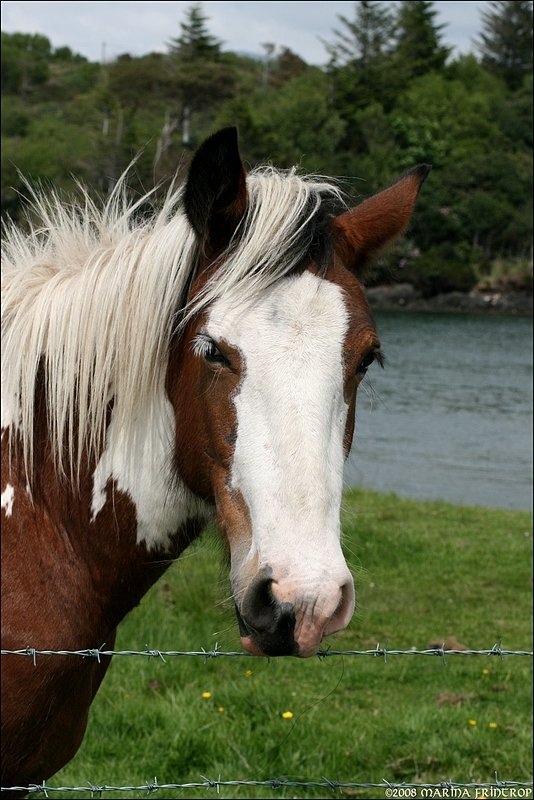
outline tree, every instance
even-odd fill
[[[270,71],[271,63],[276,51],[276,45],[270,41],[262,44],[265,54],[263,62],[262,87],[265,92],[268,89],[270,80]]]
[[[286,47],[282,47],[279,52],[271,69],[270,84],[274,87],[279,87],[288,81],[306,71],[307,65],[304,60],[290,49]]]
[[[443,46],[440,41],[443,25],[436,25],[435,18],[437,13],[433,8],[433,3],[426,0],[402,0],[398,14],[395,52],[396,70],[397,77],[404,83],[413,78],[435,70],[442,70],[450,53],[450,49]]]
[[[185,13],[185,20],[180,24],[181,30],[181,35],[171,40],[169,46],[170,54],[184,61],[210,61],[219,60],[221,53],[221,42],[211,35],[207,27],[207,16],[203,14],[200,3],[190,7]]]
[[[168,60],[169,77],[172,87],[174,108],[167,110],[158,148],[157,162],[171,143],[171,137],[175,130],[181,129],[182,143],[187,146],[195,143],[191,141],[191,118],[193,113],[204,109],[211,104],[216,104],[230,95],[235,82],[234,69],[225,59],[221,49],[221,43],[208,32],[206,17],[198,3],[189,8],[185,13],[185,20],[180,25],[182,35],[170,41],[170,56]]]
[[[533,3],[528,0],[494,0],[481,15],[483,28],[477,46],[482,58],[482,64],[495,74],[504,79],[507,85],[513,90],[520,87],[525,76],[532,72],[533,60]]]
[[[266,93],[260,87],[246,96],[237,96],[224,105],[216,119],[216,126],[238,124],[242,151],[246,158],[253,163],[263,163],[267,157],[280,167],[289,168],[298,164],[306,171],[324,174],[325,165],[332,164],[340,145],[345,126],[339,115],[330,108],[328,100],[328,79],[318,67],[309,67],[279,87]]]
[[[344,16],[338,17],[342,27],[334,30],[334,41],[325,45],[331,57],[328,69],[330,80],[330,95],[332,106],[346,122],[346,135],[345,148],[366,153],[368,139],[362,128],[360,113],[369,106],[378,104],[389,111],[396,95],[395,82],[391,73],[391,53],[394,31],[394,17],[387,3],[368,0],[359,0],[355,5],[354,19],[350,20]]]
[[[395,25],[392,13],[385,3],[368,0],[359,0],[355,4],[355,17],[353,21],[340,14],[338,18],[345,28],[341,30],[334,30],[335,42],[326,45],[328,51],[336,64],[356,64],[362,69],[368,69],[378,60],[382,58],[390,49]]]
[[[37,88],[46,82],[49,77],[49,62],[51,58],[51,44],[47,37],[37,34],[26,34],[18,33],[10,34],[2,32],[1,36],[2,42],[1,54],[2,60],[1,68],[2,86],[2,93],[25,94]]]
[[[508,141],[501,122],[508,114],[508,95],[501,81],[489,73],[472,57],[463,57],[453,69],[443,73],[431,72],[411,81],[406,91],[400,95],[389,120],[395,135],[395,151],[399,169],[407,168],[420,161],[433,164],[433,176],[421,198],[418,213],[410,232],[421,252],[417,259],[410,261],[402,274],[426,292],[447,291],[454,288],[467,289],[476,282],[475,266],[501,256],[522,257],[530,242],[531,228],[526,222],[531,194],[531,150],[522,144],[523,126],[509,133],[514,139]],[[519,119],[527,115],[522,105],[516,112]],[[498,158],[487,156],[491,153],[499,153]]]

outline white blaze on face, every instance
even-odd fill
[[[205,329],[214,340],[222,339],[239,349],[244,364],[242,383],[234,401],[237,414],[237,434],[230,486],[241,493],[250,514],[252,537],[249,553],[232,553],[232,581],[235,594],[242,593],[252,575],[246,565],[254,563],[257,570],[267,565],[273,569],[273,593],[278,601],[294,604],[297,621],[295,636],[303,641],[317,637],[317,625],[331,618],[341,600],[340,586],[349,587],[346,615],[337,628],[345,626],[353,611],[352,580],[341,551],[339,516],[343,476],[343,441],[348,409],[344,399],[343,348],[349,320],[341,288],[306,271],[300,275],[279,281],[258,304],[245,311],[228,308],[223,299],[213,304]]]

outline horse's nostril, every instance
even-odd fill
[[[355,603],[355,599],[354,584],[352,578],[341,586],[341,594],[339,602],[335,611],[325,627],[324,636],[329,635],[346,627],[351,618],[354,611]]]
[[[246,595],[242,611],[248,623],[257,631],[268,630],[272,628],[274,620],[276,616],[276,608],[277,604],[271,590],[272,578],[259,576],[253,583]]]
[[[236,610],[240,631],[242,637],[251,637],[259,646],[265,655],[286,655],[295,654],[297,647],[294,639],[295,621],[294,609],[291,603],[284,602],[280,603],[274,597],[271,588],[273,582],[271,569],[267,567],[260,571],[246,592],[241,608]]]

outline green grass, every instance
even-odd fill
[[[157,777],[160,783],[194,782],[202,778],[318,780],[323,776],[345,782],[390,782],[493,781],[496,769],[502,780],[531,780],[531,658],[448,656],[445,666],[440,658],[400,656],[384,659],[361,656],[317,659],[178,659],[115,658],[92,709],[87,735],[77,757],[50,781],[51,785],[78,786],[87,784],[138,785]],[[439,502],[422,503],[355,489],[344,496],[343,526],[347,558],[356,578],[359,606],[349,629],[329,640],[334,649],[367,649],[386,641],[391,649],[425,648],[432,641],[453,637],[470,649],[487,649],[500,639],[505,649],[531,649],[531,521],[528,513],[458,507]],[[240,649],[225,566],[212,533],[188,550],[121,626],[116,648],[197,650],[218,644],[225,650]],[[332,797],[325,789],[235,787],[221,790],[219,797]],[[165,793],[175,797],[205,797],[207,789]],[[380,791],[345,791],[365,798],[383,796]],[[140,797],[146,793],[103,793],[103,797]],[[294,713],[292,720],[281,717],[286,710]]]

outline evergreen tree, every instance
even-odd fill
[[[395,50],[395,59],[397,63],[397,76],[405,81],[434,70],[442,69],[451,50],[441,44],[441,31],[445,25],[436,25],[435,18],[437,13],[433,8],[434,3],[427,0],[401,0],[397,22],[397,40]]]
[[[532,72],[533,60],[533,3],[529,0],[495,0],[481,13],[483,29],[477,44],[484,65],[495,74],[503,78],[511,89],[518,89],[525,76]]]
[[[182,34],[169,43],[168,69],[173,108],[167,109],[155,160],[155,167],[171,145],[174,132],[180,128],[183,146],[195,145],[195,123],[192,117],[195,113],[204,111],[231,95],[235,81],[235,71],[223,55],[220,41],[210,34],[207,25],[207,18],[202,11],[200,3],[195,3],[185,13],[185,20],[180,25]]]
[[[280,87],[289,80],[303,73],[307,68],[307,64],[302,58],[286,47],[283,46],[277,57],[274,65],[272,69],[271,84],[275,87]]]
[[[343,27],[334,31],[334,41],[325,45],[331,57],[329,68],[334,106],[346,120],[354,125],[356,112],[372,103],[378,102],[389,108],[395,95],[394,84],[391,74],[391,64],[390,55],[394,31],[394,17],[387,3],[368,0],[359,0],[355,4],[355,15],[352,21],[341,15],[338,18]],[[352,136],[357,136],[357,130],[352,126]]]
[[[2,32],[1,37],[1,81],[2,93],[30,93],[48,80],[49,74],[49,65],[52,55],[51,45],[48,38],[39,34],[8,33]]]
[[[355,19],[351,21],[341,14],[338,18],[343,25],[345,30],[334,30],[335,42],[326,46],[336,64],[356,63],[361,69],[366,69],[386,54],[390,46],[394,29],[394,19],[389,7],[383,2],[378,2],[370,0],[359,0],[355,4]]]
[[[185,21],[180,23],[181,35],[171,40],[169,47],[171,55],[185,61],[217,61],[221,54],[221,42],[209,33],[207,26],[207,17],[203,12],[199,3],[190,7],[185,13]]]

